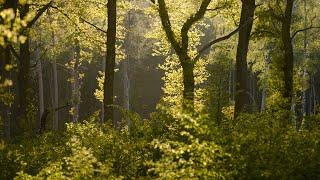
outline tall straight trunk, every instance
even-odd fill
[[[255,0],[248,0],[246,1],[242,0],[242,5],[240,22],[239,39],[237,50],[236,61],[236,84],[235,107],[235,112],[234,117],[236,118],[240,113],[244,112],[248,112],[250,107],[250,100],[247,81],[248,81],[248,73],[247,58],[248,50],[249,46],[250,36],[252,29],[254,18],[254,14],[256,6],[255,4]]]
[[[58,78],[57,65],[56,58],[53,58],[52,67],[53,86],[54,93],[53,94],[53,108],[57,108],[59,105],[59,95]],[[59,128],[59,113],[60,112],[57,111],[53,112],[53,128],[54,130],[58,130]],[[54,32],[52,32],[52,40],[53,48],[55,47],[56,43],[56,38]]]
[[[73,107],[72,121],[73,123],[77,123],[79,118],[79,104],[81,99],[80,98],[81,94],[80,93],[80,81],[79,72],[80,54],[80,45],[78,40],[76,40],[75,43],[74,62],[75,60],[74,65],[72,72],[72,97]]]
[[[123,87],[124,85],[123,94],[124,97],[123,101],[123,105],[124,109],[129,110],[130,110],[130,87],[129,70],[129,66],[130,56],[128,55],[126,60],[124,60],[123,65]]]
[[[101,112],[100,117],[101,115],[100,123],[103,124],[105,119],[105,115],[104,110],[105,112],[104,108],[104,104],[102,101],[101,106]],[[105,73],[105,69],[106,63],[105,59],[103,59],[102,66],[101,70],[102,70],[103,73]]]
[[[40,48],[41,47],[37,47],[36,52],[36,59],[38,64],[37,65],[38,85],[39,107],[39,120],[38,124],[40,127],[41,121],[41,117],[44,112],[44,89],[43,80],[42,67],[42,63],[40,55]],[[40,42],[39,45],[40,46]]]
[[[284,109],[288,110],[289,111],[291,110],[291,106],[293,95],[293,58],[294,60],[293,53],[293,48],[291,36],[291,25],[294,0],[287,0],[284,17],[282,23],[281,33],[281,37],[284,48],[284,57],[282,66],[282,70],[284,75],[283,78],[284,86],[282,90],[282,95],[285,100]]]
[[[124,60],[122,66],[123,64],[123,108],[128,111],[130,110],[130,84],[129,71],[131,55],[131,44],[132,38],[131,40],[132,21],[132,11],[129,11],[126,20],[126,26],[128,30],[126,36],[125,46],[127,55],[127,58]],[[130,120],[127,116],[127,123],[130,124]]]
[[[107,4],[108,23],[107,36],[107,40],[106,47],[107,45],[106,62],[105,72],[104,93],[104,103],[105,121],[109,121],[111,120],[115,125],[117,124],[114,120],[113,115],[114,117],[114,111],[112,106],[114,102],[114,91],[113,93],[114,85],[114,74],[116,55],[116,33],[117,27],[116,29],[117,22],[116,24],[117,12],[117,1],[115,0],[109,0]]]
[[[231,103],[233,99],[233,74],[232,61],[230,61],[229,67],[230,71],[229,69],[228,85],[228,91],[229,99],[229,103]]]
[[[307,90],[308,90],[305,86],[305,82],[303,86],[302,101],[302,107],[301,112],[302,110],[303,119],[306,115],[307,107]],[[304,31],[304,54],[305,64],[307,61],[307,31]],[[307,4],[306,0],[304,0],[304,28],[307,28]],[[305,80],[306,79],[308,75],[307,69],[308,68],[304,67],[303,79]],[[310,94],[311,96],[311,93]]]
[[[266,110],[266,101],[268,94],[268,85],[266,84],[263,86],[261,100],[261,104],[260,111],[262,112]],[[268,51],[266,56],[265,59],[264,65],[265,65],[264,69],[264,73],[269,73],[269,67],[271,60],[271,46],[269,46],[267,51]]]
[[[11,64],[11,60],[12,60],[11,54],[9,46],[10,43],[7,38],[4,38],[4,46],[0,46],[0,85],[5,85],[6,81],[9,80],[9,73],[7,67],[7,66]],[[10,110],[10,107],[4,102],[0,102],[0,115],[3,120],[3,125],[4,137],[6,140],[10,140],[11,136],[11,123],[9,114]],[[16,12],[18,4],[18,0],[4,0],[6,1],[2,2],[3,5],[0,10],[1,11],[5,9],[10,9],[10,8],[14,10],[14,14],[16,14]],[[0,22],[1,26],[4,23],[2,18],[0,16]],[[3,88],[6,92],[6,86],[2,87],[0,87],[1,88]],[[14,27],[10,27],[11,30]]]
[[[6,80],[10,79],[9,78],[9,73],[5,67],[11,63],[11,55],[10,50],[9,48],[0,46],[0,86],[5,84]],[[0,101],[0,114],[1,118],[3,121],[3,127],[4,137],[6,140],[10,140],[11,136],[11,123],[9,114],[10,108],[6,102],[4,102]],[[9,87],[3,86],[5,87],[0,87],[2,89],[7,92],[7,88]]]
[[[30,52],[30,46],[29,31],[28,29],[24,29],[22,33],[23,35],[27,37],[27,39],[25,43],[20,43],[19,65],[18,72],[18,108],[16,116],[17,120],[19,129],[22,128],[28,128],[25,126],[29,126],[29,124],[27,121],[27,113],[28,101],[29,93],[28,93],[30,86],[29,88],[30,72],[30,63],[31,59]],[[26,17],[29,12],[30,9],[28,4],[24,4],[26,5],[21,6],[21,16],[22,18]]]
[[[315,83],[315,79],[316,78],[312,77],[311,85],[312,87],[313,101],[313,111],[312,109],[314,115],[315,114],[316,114],[317,105],[316,90]]]

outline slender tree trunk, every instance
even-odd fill
[[[3,85],[5,85],[6,80],[10,79],[9,78],[9,73],[6,69],[6,66],[10,64],[11,62],[11,54],[9,49],[5,47],[5,48],[0,46],[0,86]],[[4,138],[7,140],[10,140],[11,136],[11,123],[9,114],[10,108],[7,104],[6,102],[2,102],[0,99],[0,115],[3,121]],[[5,91],[7,91],[7,87],[6,86],[4,87],[0,87],[2,89]]]
[[[127,54],[127,58],[123,61],[123,106],[125,110],[129,111],[130,109],[130,84],[129,71],[131,55],[131,35],[130,35],[132,27],[132,11],[129,11],[126,20],[126,26],[128,30],[126,36],[125,46]],[[127,117],[126,119],[128,124],[130,124],[130,119]]]
[[[315,79],[316,78],[312,77],[312,84],[311,82],[312,88],[312,90],[313,94],[312,92],[313,96],[313,114],[316,114],[317,102],[316,94]]]
[[[104,103],[105,121],[109,121],[111,120],[115,125],[117,124],[114,120],[114,111],[112,106],[114,102],[114,91],[113,93],[114,85],[114,74],[116,55],[116,29],[117,21],[116,23],[117,13],[117,1],[115,0],[109,0],[107,4],[108,18],[107,40],[107,44],[106,42],[107,47],[106,62],[105,72],[104,93]]]
[[[10,50],[9,45],[10,44],[7,38],[4,38],[4,46],[0,46],[0,85],[5,85],[2,87],[0,87],[2,89],[5,91],[7,90],[6,81],[9,80],[9,73],[7,67],[7,66],[11,64],[12,59]],[[0,115],[3,119],[4,138],[9,141],[11,137],[11,123],[9,113],[10,115],[10,107],[4,102],[0,101]],[[4,5],[0,8],[0,12],[1,11],[5,9],[9,9],[12,8],[14,11],[15,16],[16,14],[18,4],[18,0],[6,0],[1,4]],[[4,23],[2,18],[0,16],[0,22],[1,26]],[[14,27],[10,27],[11,30]]]
[[[232,61],[230,61],[230,63],[229,68],[230,68],[229,72],[229,76],[228,80],[229,79],[228,84],[229,94],[228,92],[229,96],[229,104],[230,102],[230,105],[233,100],[233,74]]]
[[[54,91],[53,96],[53,107],[56,108],[59,106],[59,95],[58,78],[57,65],[56,58],[54,58],[52,64],[53,88]],[[53,128],[54,130],[58,130],[59,128],[59,113],[60,112],[57,111],[53,112]],[[53,49],[55,47],[56,43],[56,38],[54,32],[52,32]]]
[[[80,47],[79,40],[76,40],[75,44],[74,61],[74,66],[72,72],[72,99],[73,107],[72,121],[73,123],[77,123],[79,118],[79,104],[81,99],[80,98],[81,94],[80,93],[80,81],[79,72],[80,54]]]
[[[19,129],[22,128],[27,128],[26,126],[28,122],[27,121],[27,117],[28,95],[29,88],[30,70],[30,47],[29,31],[28,29],[24,29],[22,33],[23,35],[27,37],[27,39],[25,43],[20,43],[19,67],[18,72],[18,105],[17,116],[16,114]],[[29,5],[27,4],[22,6],[21,7],[21,17],[24,18],[29,12]]]
[[[246,1],[242,0],[242,6],[240,22],[239,39],[237,51],[236,62],[236,84],[235,107],[235,115],[234,113],[235,119],[241,112],[249,112],[250,100],[247,81],[248,81],[248,73],[247,58],[250,36],[252,29],[254,17],[255,7],[255,0],[248,0]]]
[[[124,60],[123,65],[123,83],[124,89],[123,93],[124,97],[123,106],[126,110],[130,110],[130,87],[129,70],[129,66],[130,56],[128,55],[126,60]]]
[[[100,113],[101,116],[100,123],[103,124],[105,119],[105,115],[104,110],[105,112],[104,108],[104,104],[102,101],[101,106],[101,115]],[[102,66],[102,72],[105,73],[105,69],[106,63],[105,59],[103,59]]]
[[[293,53],[293,48],[291,36],[291,25],[293,8],[294,0],[287,0],[286,9],[285,7],[285,12],[282,24],[282,32],[281,36],[284,47],[284,58],[282,66],[282,70],[284,74],[283,78],[284,86],[282,90],[282,95],[286,102],[285,101],[284,109],[288,110],[289,111],[292,109],[290,108],[293,96],[293,58],[294,60]]]
[[[303,119],[306,115],[307,107],[307,92],[308,90],[306,86],[305,85],[306,83],[303,84],[302,103],[302,110]],[[307,31],[305,31],[304,34],[304,55],[305,63],[307,63]],[[305,12],[304,17],[304,28],[307,28],[307,4],[306,0],[304,0],[304,14]],[[307,69],[308,68],[304,67],[303,80],[306,80],[308,75]]]
[[[41,117],[44,111],[44,89],[43,80],[42,67],[42,63],[40,55],[40,48],[41,47],[37,47],[36,52],[36,59],[38,64],[37,65],[38,84],[39,107],[39,120],[38,124],[40,127],[41,121]],[[40,46],[40,42],[39,45]]]
[[[267,83],[265,84],[264,84],[262,92],[261,106],[260,111],[262,112],[266,110],[266,101],[268,94],[268,87]],[[269,65],[271,61],[271,47],[268,47],[267,54],[265,58],[265,64],[264,71],[266,72],[263,72],[269,74]]]

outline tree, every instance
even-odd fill
[[[227,35],[213,40],[208,43],[201,48],[194,57],[190,56],[189,47],[190,46],[189,41],[189,32],[193,25],[203,18],[212,0],[203,0],[198,11],[190,16],[183,24],[180,31],[180,36],[177,36],[172,27],[166,4],[164,0],[158,0],[158,7],[159,5],[158,11],[161,21],[162,26],[166,34],[168,40],[177,55],[179,59],[180,64],[182,68],[183,80],[183,92],[182,105],[183,109],[192,112],[194,107],[195,89],[195,77],[194,72],[195,64],[203,54],[203,53],[214,45],[231,37],[238,32],[239,28],[237,28],[233,31]],[[224,5],[216,7],[214,10],[218,10],[226,6],[222,3]]]
[[[109,120],[114,121],[113,117],[114,113],[112,105],[113,105],[114,101],[114,94],[113,90],[114,86],[114,74],[116,55],[116,35],[117,27],[116,29],[117,21],[117,0],[109,0],[107,4],[108,18],[107,40],[106,44],[107,48],[106,59],[105,76],[104,87],[104,105],[105,123]],[[117,122],[112,122],[115,123]]]
[[[247,57],[248,51],[249,46],[250,36],[252,29],[254,18],[254,14],[256,6],[255,4],[255,0],[242,0],[242,6],[241,11],[239,36],[237,52],[236,59],[236,83],[235,106],[235,112],[234,116],[237,117],[239,113],[248,111],[250,107],[250,100],[248,87],[247,83],[249,79],[248,74]]]
[[[22,126],[23,122],[27,122],[26,120],[27,114],[28,98],[30,95],[29,91],[30,89],[29,85],[30,77],[30,64],[31,60],[30,43],[30,38],[29,33],[30,29],[37,21],[42,15],[51,5],[53,3],[51,0],[50,2],[46,4],[37,10],[36,9],[36,14],[27,24],[21,31],[21,34],[25,36],[28,39],[24,42],[20,43],[20,52],[18,56],[19,63],[18,72],[18,98],[17,111],[15,117],[18,122],[17,124],[19,129],[23,127]],[[25,4],[20,4],[20,15],[22,19],[27,18],[28,18],[28,14],[30,13],[30,4],[28,3],[23,3]]]

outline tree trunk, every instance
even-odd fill
[[[103,124],[105,119],[104,107],[104,103],[102,101],[101,106],[101,115],[100,113],[101,116],[100,123]],[[105,73],[105,69],[106,63],[105,59],[103,59],[102,66],[102,72]]]
[[[59,106],[59,95],[58,78],[57,65],[56,58],[54,58],[52,63],[52,67],[53,85],[53,91],[54,89],[53,98],[53,107],[56,108]],[[53,129],[57,131],[59,128],[59,113],[60,112],[56,111],[54,112],[53,113]],[[54,32],[52,32],[53,49],[55,46],[56,42],[56,38]]]
[[[255,0],[251,0],[245,1],[242,0],[242,6],[240,22],[239,39],[237,51],[236,62],[236,84],[235,107],[235,115],[234,113],[235,119],[241,112],[248,112],[250,107],[250,100],[247,81],[248,81],[248,75],[247,58],[250,36],[253,24],[255,8]]]
[[[129,70],[129,66],[130,56],[128,55],[126,60],[124,60],[123,65],[123,84],[124,88],[123,95],[124,97],[123,101],[123,105],[124,109],[128,110],[129,112],[130,108],[130,87]]]
[[[264,85],[264,86],[262,90],[261,104],[260,111],[262,112],[266,110],[266,101],[268,93],[268,87],[267,83],[265,84]],[[266,56],[265,58],[265,62],[264,73],[269,73],[269,65],[271,61],[271,47],[272,46],[268,47],[267,51],[268,51]]]
[[[188,111],[193,111],[194,107],[194,93],[195,89],[194,70],[194,63],[188,58],[184,59],[186,60],[180,60],[181,62],[182,67],[183,71],[183,109],[187,110]]]
[[[314,114],[318,113],[316,112],[317,108],[317,104],[316,91],[315,83],[315,79],[316,78],[312,77],[311,85],[312,87],[313,101],[313,114]]]
[[[116,0],[109,0],[107,4],[108,18],[107,40],[106,47],[107,45],[106,62],[105,72],[104,93],[104,103],[105,121],[109,121],[111,120],[115,125],[118,123],[114,122],[114,114],[113,108],[112,106],[114,102],[114,94],[113,90],[114,86],[114,71],[115,67],[116,51],[116,28],[117,22],[116,24],[117,12],[117,5]]]
[[[303,83],[302,90],[303,90],[302,97],[302,107],[301,112],[302,110],[303,119],[306,115],[307,107],[307,90],[308,90],[306,86],[304,85],[307,83]],[[304,51],[305,67],[306,65],[308,56],[307,55],[307,31],[304,31]],[[307,5],[306,0],[304,0],[304,18],[304,28],[307,28]],[[307,69],[308,68],[304,67],[303,80],[306,80],[308,75]],[[311,96],[311,93],[310,94]]]
[[[6,66],[10,64],[11,62],[11,56],[10,49],[6,47],[1,47],[0,45],[0,86],[6,84],[4,84],[7,79],[9,79],[9,73],[6,69]],[[10,140],[11,136],[11,126],[9,112],[10,107],[8,106],[6,102],[2,102],[0,99],[0,115],[3,121],[4,138],[7,140]],[[6,89],[7,87],[5,85],[4,87],[0,87],[2,89],[5,91],[8,89]]]
[[[294,0],[287,0],[287,2],[284,16],[282,24],[282,30],[281,28],[282,33],[281,36],[284,47],[284,58],[282,66],[282,70],[284,74],[283,78],[284,86],[282,90],[282,95],[285,100],[284,109],[290,111],[291,108],[290,108],[293,96],[293,58],[294,60],[293,53],[293,48],[291,36],[291,27],[292,15]]]
[[[38,124],[40,127],[41,121],[41,117],[44,112],[44,89],[43,80],[42,67],[42,63],[40,55],[40,47],[37,47],[36,52],[36,59],[38,64],[37,65],[38,82],[38,87],[39,105],[39,120]],[[40,46],[40,43],[39,44]]]
[[[73,123],[77,123],[79,118],[79,104],[81,99],[80,96],[81,96],[80,91],[80,81],[79,72],[80,54],[80,47],[79,40],[76,40],[75,44],[74,61],[74,66],[72,72],[72,105],[73,103],[72,109],[73,107],[72,121]]]
[[[7,67],[7,66],[11,64],[12,57],[11,56],[11,52],[9,46],[10,44],[7,38],[4,38],[4,46],[0,46],[0,84],[0,88],[6,91],[8,86],[6,85],[6,81],[9,80],[9,73]],[[0,116],[2,117],[3,121],[4,138],[9,141],[11,137],[11,123],[9,114],[10,110],[10,107],[6,104],[8,103],[0,101]],[[11,8],[14,10],[14,14],[16,15],[18,0],[5,0],[2,7],[1,7],[0,11]],[[3,20],[0,16],[0,24],[3,24]],[[11,30],[14,27],[10,27]]]
[[[132,39],[131,38],[132,22],[132,11],[129,11],[126,20],[126,26],[128,30],[126,36],[125,46],[127,55],[127,57],[123,62],[123,106],[125,110],[129,111],[130,109],[130,80],[129,76],[130,68],[131,50],[131,43]],[[128,124],[130,124],[130,120],[129,117],[126,117],[126,120]]]

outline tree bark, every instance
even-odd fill
[[[39,120],[38,125],[42,124],[41,123],[41,117],[44,111],[44,89],[43,80],[42,67],[42,63],[40,55],[40,48],[41,47],[37,47],[36,52],[36,59],[38,64],[37,65],[38,84],[39,107]],[[39,45],[40,46],[40,42]]]
[[[130,79],[129,75],[130,69],[131,51],[131,41],[132,41],[130,33],[131,33],[132,29],[132,18],[133,12],[131,11],[129,11],[127,15],[126,22],[126,27],[128,30],[126,36],[125,47],[127,55],[127,58],[124,60],[122,66],[123,64],[123,106],[125,110],[130,111]],[[130,122],[130,118],[129,117],[125,117],[128,124],[129,126]]]
[[[57,65],[56,58],[53,58],[52,66],[52,70],[53,86],[54,93],[53,94],[53,107],[55,108],[59,106],[59,95],[58,78]],[[57,131],[59,128],[59,113],[60,112],[56,111],[54,112],[53,113],[53,129]],[[54,32],[52,32],[52,40],[53,48],[55,47],[56,43],[56,38]]]
[[[185,59],[187,60],[180,60],[181,62],[182,67],[183,71],[183,88],[184,86],[183,93],[183,109],[192,111],[194,107],[194,93],[195,89],[194,70],[194,63],[188,58]]]
[[[236,84],[235,107],[235,112],[234,116],[235,118],[241,113],[250,111],[250,100],[248,88],[248,71],[247,58],[248,50],[249,46],[250,36],[252,29],[254,19],[254,15],[256,6],[255,4],[255,0],[242,0],[242,5],[240,22],[239,39],[237,50],[236,61]]]
[[[260,112],[262,112],[266,110],[266,101],[268,94],[268,86],[267,84],[268,83],[264,84],[262,91],[261,101]],[[264,69],[264,73],[269,73],[269,67],[271,60],[271,47],[269,44],[269,47],[267,49],[267,56],[266,54],[264,65],[265,65]]]
[[[307,110],[307,92],[309,89],[308,87],[307,89],[306,83],[303,83],[302,88],[302,105],[301,109],[303,118],[305,118]],[[307,58],[308,58],[307,51],[307,31],[304,31],[304,42],[303,40],[304,45],[303,52],[304,52],[305,66],[308,61]],[[307,5],[306,0],[304,0],[304,12],[305,10],[304,19],[304,28],[307,28]],[[303,80],[306,80],[308,75],[307,69],[308,68],[304,67],[303,78]],[[310,94],[311,96],[311,93]]]
[[[291,27],[292,15],[294,0],[287,0],[284,17],[282,22],[281,35],[282,42],[284,47],[284,57],[282,66],[282,70],[284,75],[283,78],[284,86],[281,93],[285,101],[284,108],[285,109],[289,111],[291,110],[291,104],[293,96],[293,58],[294,60],[293,53],[293,48],[291,36]]]
[[[107,4],[108,23],[107,36],[107,40],[106,47],[107,45],[106,62],[105,72],[104,93],[104,104],[105,122],[111,120],[115,125],[117,124],[114,120],[114,111],[112,106],[114,102],[114,74],[116,55],[116,33],[117,27],[116,29],[117,21],[116,23],[117,13],[117,1],[115,0],[109,0]]]
[[[75,40],[75,44],[74,61],[74,66],[72,72],[72,94],[72,105],[73,103],[72,109],[73,107],[72,121],[73,123],[77,123],[79,118],[79,104],[81,99],[80,96],[81,96],[80,91],[80,81],[79,72],[80,54],[80,47],[79,40]]]

